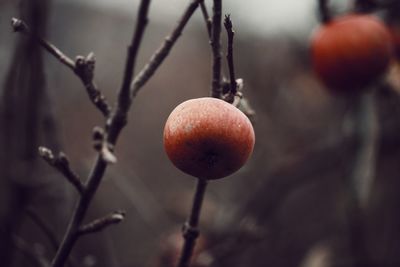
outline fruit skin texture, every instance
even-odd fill
[[[392,40],[389,32],[382,22],[370,15],[346,15],[333,20],[321,26],[315,32],[312,38],[311,46],[312,60],[313,67],[317,75],[324,84],[334,92],[354,93],[364,90],[372,83],[378,79],[386,70],[391,60],[393,51]]]
[[[238,109],[225,101],[219,99],[207,97],[184,101],[174,109],[167,120],[164,130],[164,148],[169,158],[176,167],[186,173],[199,178],[208,179],[218,179],[230,175],[242,167],[252,153],[255,141],[255,134],[251,123],[247,117]]]

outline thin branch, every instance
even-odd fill
[[[25,22],[21,20],[16,18],[12,18],[11,20],[11,24],[14,31],[15,32],[19,32],[27,35],[36,39],[42,47],[46,50],[62,63],[72,70],[74,71],[75,69],[75,62],[56,47],[52,44],[32,33],[29,28]]]
[[[24,21],[16,18],[11,18],[11,24],[14,32],[19,32],[27,35],[34,38],[42,47],[57,59],[63,64],[72,70],[81,80],[86,90],[89,97],[92,102],[102,113],[106,117],[110,114],[111,108],[107,101],[105,97],[97,87],[94,81],[94,75],[95,59],[93,53],[91,53],[86,57],[78,56],[75,61],[66,55],[54,45],[43,39],[32,32]]]
[[[328,23],[331,19],[332,18],[330,12],[329,8],[328,7],[328,0],[318,0],[318,4],[319,12],[320,21],[323,23]]]
[[[66,179],[73,185],[80,194],[83,194],[85,190],[84,186],[79,177],[76,173],[71,170],[68,158],[67,157],[63,152],[60,152],[58,156],[54,156],[53,152],[49,149],[44,147],[39,147],[39,155],[50,165],[59,171],[59,172],[63,174]]]
[[[131,93],[134,98],[139,91],[153,75],[161,64],[162,64],[165,58],[167,57],[173,46],[181,34],[185,26],[202,0],[192,0],[191,2],[184,12],[177,25],[173,30],[170,35],[167,36],[164,41],[160,48],[154,53],[149,62],[138,74],[135,78],[131,85]]]
[[[203,16],[206,26],[209,38],[211,35],[212,21],[210,17],[209,16],[207,8],[205,4],[204,0],[200,2],[200,5]]]
[[[184,239],[184,245],[183,245],[178,265],[178,267],[188,267],[190,263],[191,256],[192,256],[195,245],[196,240],[199,234],[198,226],[201,209],[208,181],[205,179],[198,179],[198,181],[190,215],[189,219],[184,225],[182,230]]]
[[[234,99],[235,94],[236,96],[237,90],[237,84],[235,76],[234,64],[233,55],[233,46],[234,32],[232,22],[230,18],[230,14],[225,16],[224,25],[227,33],[228,39],[228,45],[227,54],[226,56],[228,64],[230,80],[230,96],[228,100],[230,100],[227,102],[233,103]]]
[[[146,26],[148,22],[147,16],[150,3],[151,1],[147,0],[141,3],[139,10],[138,16],[135,33],[132,38],[131,44],[128,48],[128,53],[125,68],[122,86],[119,93],[118,103],[118,107],[122,109],[122,112],[127,113],[131,103],[130,86],[133,78],[136,59]]]
[[[211,96],[217,98],[221,98],[222,89],[221,88],[221,49],[220,36],[221,32],[222,14],[222,0],[214,0],[213,10],[212,27],[211,43],[213,58],[212,73]]]
[[[107,118],[111,112],[111,108],[107,101],[105,96],[101,92],[94,81],[95,59],[94,55],[91,51],[86,57],[81,56],[77,56],[75,62],[75,67],[74,71],[76,75],[80,78],[88,94],[89,98],[92,102],[102,113]]]
[[[52,267],[62,267],[66,261],[75,243],[80,235],[80,228],[82,227],[82,223],[91,202],[101,182],[108,164],[101,153],[99,153],[87,180],[85,193],[82,194],[72,216],[60,247],[52,263]],[[119,92],[118,105],[115,112],[106,122],[106,142],[113,147],[116,142],[120,132],[126,123],[127,112],[130,106],[131,100],[129,94],[127,99],[123,98],[126,94],[124,84],[129,84],[132,76],[128,73],[133,72],[133,67],[135,64],[136,54],[143,35],[144,29],[147,24],[147,16],[150,0],[142,0],[140,4],[137,24],[136,31],[132,40],[128,54],[124,79],[123,84]]]
[[[100,232],[101,231],[107,227],[113,224],[117,224],[123,221],[125,217],[125,212],[121,211],[117,211],[109,214],[103,217],[96,219],[93,221],[87,224],[80,227],[79,231],[79,235],[84,235],[92,233]]]

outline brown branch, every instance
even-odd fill
[[[79,228],[79,235],[83,235],[93,233],[99,232],[106,228],[107,227],[113,224],[117,224],[123,221],[125,217],[125,212],[121,211],[117,211],[109,214],[103,217],[96,219],[88,224],[84,225]]]
[[[184,243],[182,249],[178,265],[178,267],[188,267],[190,263],[191,256],[192,256],[195,245],[196,240],[199,234],[198,226],[201,209],[208,181],[205,179],[201,179],[199,178],[197,183],[196,190],[194,197],[191,211],[189,219],[184,225],[182,231],[184,239]]]
[[[167,57],[173,46],[181,34],[185,26],[202,0],[192,0],[191,2],[184,12],[177,25],[173,30],[170,35],[167,36],[164,41],[160,48],[154,53],[149,62],[138,74],[131,85],[131,93],[134,98],[139,91],[146,83],[152,76],[163,62],[166,57]]]
[[[38,36],[31,31],[25,22],[21,20],[16,18],[11,18],[11,24],[14,32],[19,32],[27,35],[34,38],[42,47],[57,59],[63,64],[72,70],[81,80],[86,90],[89,97],[92,102],[102,113],[106,117],[110,114],[111,108],[107,101],[105,97],[97,87],[94,81],[94,75],[95,59],[93,53],[91,53],[86,57],[78,56],[75,61],[66,55],[54,45],[43,39]]]
[[[234,64],[233,55],[233,46],[234,32],[232,22],[230,18],[230,14],[225,16],[224,25],[227,33],[228,39],[228,46],[226,58],[227,58],[229,72],[230,80],[230,91],[229,96],[227,100],[229,103],[233,103],[235,95],[236,95],[237,91],[237,84],[235,76]]]
[[[206,26],[209,38],[211,35],[212,21],[209,16],[207,8],[205,4],[204,0],[200,2],[200,6],[202,13]]]
[[[318,4],[320,21],[323,23],[328,23],[331,19],[332,18],[330,12],[330,11],[328,7],[328,0],[318,0]]]
[[[44,147],[39,147],[38,152],[39,150],[39,155],[50,165],[56,169],[61,173],[62,173],[67,180],[73,185],[80,194],[84,194],[85,188],[79,177],[76,173],[71,170],[68,158],[67,157],[63,152],[60,152],[58,156],[54,156],[53,152],[49,149]]]
[[[220,36],[221,32],[222,12],[222,0],[214,0],[213,10],[211,43],[213,57],[212,74],[211,92],[211,96],[217,98],[221,98],[222,89],[221,86],[221,51]]]
[[[144,30],[147,24],[147,20],[148,8],[150,4],[150,0],[142,0],[140,4],[137,22],[136,30],[128,51],[127,62],[125,67],[123,84],[119,92],[118,101],[118,105],[115,112],[108,119],[106,123],[106,128],[105,137],[107,144],[113,147],[116,142],[120,132],[126,123],[127,111],[129,110],[131,99],[130,95],[126,96],[126,84],[130,84],[132,77],[133,69],[138,51],[139,46],[141,42]],[[59,250],[52,262],[52,267],[63,267],[75,243],[79,237],[82,223],[91,202],[101,182],[108,164],[103,155],[99,153],[87,180],[85,192],[81,196],[70,221]]]
[[[34,38],[38,41],[40,45],[62,63],[68,67],[72,70],[75,70],[75,62],[56,47],[52,44],[32,33],[31,31],[25,22],[21,20],[16,18],[12,18],[11,20],[11,24],[14,31],[15,32],[19,32],[25,34]]]

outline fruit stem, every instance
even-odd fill
[[[332,18],[328,7],[328,0],[318,0],[318,4],[319,12],[320,21],[325,24],[331,21]]]
[[[194,249],[196,240],[199,234],[198,225],[202,204],[204,197],[207,185],[207,179],[198,178],[195,195],[194,195],[191,212],[189,219],[183,226],[182,231],[184,242],[181,252],[181,255],[179,260],[178,267],[188,267],[190,262],[191,257]]]

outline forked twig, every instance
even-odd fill
[[[123,213],[114,213],[108,216],[95,220],[88,224],[82,225],[89,206],[103,177],[108,164],[115,161],[113,150],[121,131],[127,122],[127,115],[134,97],[140,89],[152,76],[167,56],[181,34],[185,26],[202,0],[192,0],[184,12],[177,25],[161,46],[154,54],[147,65],[141,70],[137,76],[133,79],[135,63],[146,25],[148,20],[147,16],[150,3],[150,0],[142,0],[140,4],[135,32],[129,47],[121,89],[119,90],[117,106],[112,113],[110,107],[104,99],[93,82],[94,66],[93,53],[86,57],[78,57],[75,62],[50,43],[32,34],[26,24],[19,20],[13,18],[12,23],[14,30],[27,34],[35,38],[42,46],[62,63],[74,71],[83,81],[91,99],[107,118],[104,130],[96,126],[93,136],[94,146],[99,153],[85,184],[76,183],[75,179],[70,179],[81,194],[63,239],[52,263],[51,267],[63,267],[77,239],[83,234],[99,231],[111,224],[119,222],[124,218]],[[45,148],[40,148],[41,156],[49,163],[61,171],[67,178],[78,177],[69,169],[65,154],[55,158],[51,151]],[[91,89],[100,94],[95,95],[91,94]],[[105,153],[110,155],[113,157],[105,157]],[[108,161],[107,158],[114,158]]]
[[[19,32],[27,35],[37,40],[40,45],[63,64],[72,70],[81,80],[88,94],[91,101],[102,113],[106,118],[110,113],[111,109],[105,97],[97,87],[94,81],[94,71],[95,61],[93,53],[91,53],[86,57],[78,56],[75,61],[63,53],[62,51],[52,44],[33,33],[29,28],[24,21],[16,18],[11,18],[11,24],[15,32]]]
[[[168,55],[176,41],[182,33],[183,29],[191,17],[198,6],[203,0],[192,0],[184,12],[177,25],[173,30],[170,35],[166,37],[163,43],[160,47],[152,56],[150,60],[140,72],[136,76],[134,80],[131,85],[131,93],[134,98],[139,91],[146,83],[152,76],[164,60]]]
[[[131,101],[130,97],[124,98],[126,95],[126,84],[130,84],[133,75],[130,73],[133,69],[140,44],[142,40],[144,30],[147,24],[147,16],[150,3],[150,0],[142,0],[140,4],[135,34],[129,47],[122,86],[119,92],[118,101],[118,105],[114,112],[107,120],[107,126],[104,134],[107,144],[114,146],[117,140],[119,133],[126,123],[127,112],[129,109]],[[87,180],[85,193],[81,195],[60,247],[52,263],[52,267],[62,267],[69,255],[76,241],[80,237],[81,231],[82,223],[90,203],[96,192],[101,182],[108,164],[101,152],[99,153]]]
[[[70,167],[69,161],[66,155],[62,152],[60,152],[58,156],[54,156],[53,152],[49,149],[44,147],[39,147],[38,152],[39,150],[39,155],[50,165],[56,169],[61,173],[62,173],[67,180],[73,185],[80,194],[84,193],[85,188],[79,177]]]

